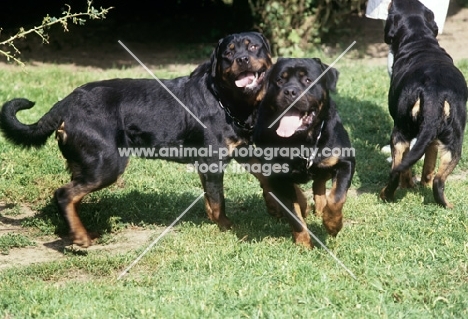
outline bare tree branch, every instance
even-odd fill
[[[17,40],[25,37],[30,34],[35,34],[41,38],[44,43],[49,43],[49,37],[46,31],[52,26],[57,24],[61,24],[65,31],[68,31],[68,24],[70,20],[75,24],[83,25],[86,21],[86,18],[93,20],[100,19],[105,19],[106,15],[113,7],[96,9],[92,6],[92,0],[87,0],[87,12],[72,13],[70,5],[66,5],[68,9],[62,13],[62,17],[58,18],[47,16],[43,18],[42,24],[27,30],[25,30],[22,26],[16,34],[5,40],[0,42],[0,47],[7,45],[12,48],[13,52],[0,50],[0,54],[6,57],[7,61],[12,60],[22,66],[25,64],[16,56],[21,54],[20,50],[16,47],[15,42]],[[0,34],[2,30],[0,27]]]

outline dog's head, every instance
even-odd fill
[[[387,44],[391,44],[396,40],[401,41],[402,37],[414,35],[422,36],[427,35],[435,37],[438,35],[438,28],[434,18],[433,12],[417,0],[393,0],[390,4],[384,32],[384,39]]]
[[[308,130],[315,125],[322,110],[327,107],[329,91],[335,91],[339,72],[333,68],[327,69],[329,65],[323,64],[318,58],[305,59],[280,58],[268,73],[265,85],[266,94],[262,103],[262,107],[266,107],[276,118],[282,114],[287,108],[289,110],[281,117],[276,133],[282,137],[289,137],[297,132]]]
[[[211,57],[211,75],[222,88],[228,90],[235,95],[257,96],[260,91],[266,71],[270,68],[272,64],[269,45],[266,39],[261,33],[253,32],[246,32],[244,33],[232,34],[220,40]]]

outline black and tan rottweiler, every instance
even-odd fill
[[[342,210],[355,169],[354,151],[351,147],[350,140],[337,112],[335,104],[328,93],[335,90],[339,72],[333,68],[324,73],[328,66],[324,64],[318,59],[279,59],[268,73],[264,84],[265,96],[259,107],[258,118],[254,133],[254,141],[257,147],[274,149],[278,150],[277,155],[271,159],[273,163],[287,164],[287,170],[272,174],[269,178],[269,186],[275,195],[298,219],[294,218],[288,213],[282,213],[288,219],[292,228],[295,242],[308,247],[313,247],[304,220],[306,216],[306,206],[305,197],[295,189],[295,185],[313,180],[313,191],[315,206],[315,213],[323,217],[323,224],[330,235],[336,236],[342,227]],[[330,193],[326,195],[326,182],[332,178],[332,187]],[[280,115],[281,117],[272,127],[268,128]],[[263,162],[270,159],[264,157]],[[308,90],[315,81],[318,81]]]
[[[390,142],[393,162],[388,185],[379,193],[382,200],[393,200],[395,191],[399,185],[404,188],[413,186],[411,167],[425,154],[421,183],[423,186],[432,184],[435,201],[444,207],[453,207],[444,196],[445,181],[460,160],[466,119],[466,104],[468,95],[467,84],[462,74],[454,65],[452,59],[440,45],[436,39],[438,31],[433,12],[417,0],[393,0],[389,8],[389,12],[385,27],[385,42],[391,45],[394,56],[393,70],[388,98],[389,108],[394,124]],[[439,171],[434,175],[438,152],[440,152]],[[415,145],[409,150],[410,140],[417,138]]]
[[[252,138],[253,113],[261,97],[261,86],[265,73],[272,65],[268,43],[261,33],[247,32],[227,36],[219,41],[210,60],[197,67],[191,75],[161,82],[195,115],[189,114],[169,92],[154,79],[114,79],[85,84],[57,103],[37,123],[30,125],[21,124],[16,117],[17,111],[31,108],[35,104],[26,99],[14,99],[4,104],[0,116],[0,125],[5,137],[13,143],[27,147],[44,145],[48,137],[55,132],[59,147],[71,172],[71,181],[54,192],[59,210],[68,222],[73,243],[86,247],[91,244],[91,239],[79,218],[77,209],[84,196],[114,183],[126,168],[129,158],[120,154],[118,149],[145,147],[160,149],[164,147],[205,148],[211,147],[213,152],[223,148],[238,147],[250,142]],[[199,174],[205,192],[205,201],[208,217],[222,228],[229,228],[231,223],[225,214],[225,204],[223,188],[223,172],[220,166],[213,170]],[[167,159],[179,162],[220,165],[218,157],[184,157],[179,155]],[[221,162],[227,163],[230,156],[226,156]],[[207,127],[202,126],[197,119]]]

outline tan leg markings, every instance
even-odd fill
[[[307,225],[301,215],[301,208],[299,203],[296,202],[292,205],[294,206],[293,208],[296,214],[297,218],[301,221],[302,227],[302,231],[298,232],[294,231],[294,228],[293,231],[293,237],[296,244],[301,245],[307,248],[312,248],[313,246],[310,239],[310,236],[307,230]]]
[[[212,202],[211,202],[206,194],[205,195],[205,208],[207,212],[208,216],[208,218],[217,224],[220,229],[225,230],[229,229],[232,227],[232,223],[226,216],[221,213],[221,207],[220,203]]]
[[[234,149],[243,144],[245,144],[245,142],[241,139],[235,140],[228,138],[226,138],[225,142],[227,146],[228,150],[229,157],[230,155],[231,157],[234,150]]]
[[[209,200],[206,194],[205,194],[204,198],[205,210],[209,219],[212,221],[215,221],[213,216],[213,212],[210,205]]]
[[[409,148],[410,144],[407,142],[401,142],[395,143],[393,136],[392,139],[391,143],[393,147],[392,148],[392,171],[397,167],[399,166],[405,153],[406,153]],[[391,194],[388,194],[388,190],[386,189],[391,186],[388,184],[381,190],[380,194],[380,198],[385,201],[389,200],[393,200],[395,191],[394,189]],[[399,182],[401,182],[401,178],[402,174],[400,174],[399,178]],[[405,176],[405,179],[409,177]],[[390,180],[389,183],[391,182]],[[392,187],[393,189],[393,184]]]
[[[432,183],[434,176],[434,172],[436,164],[438,152],[438,140],[434,140],[428,147],[425,152],[425,155],[423,169],[421,177],[421,185],[425,186],[432,185]]]
[[[392,164],[392,170],[396,168],[401,162],[405,154],[408,152],[410,143],[406,142],[399,142],[394,145],[393,153],[392,155],[393,159]],[[413,184],[412,177],[411,168],[408,169],[400,174],[400,187],[403,188],[410,188],[414,187],[414,182]]]
[[[317,217],[321,217],[323,215],[323,211],[327,203],[326,194],[326,180],[315,180],[313,183],[313,192],[315,207],[315,214]]]
[[[252,172],[251,174],[260,182],[265,203],[267,208],[267,212],[271,215],[277,218],[281,218],[283,215],[281,208],[277,202],[269,193],[274,191],[270,186],[268,178],[261,173],[256,173]],[[250,158],[248,162],[251,167],[253,164],[262,163],[258,159],[254,158]]]
[[[338,163],[339,159],[338,157],[333,157],[333,156],[325,159],[318,164],[318,167],[323,168],[331,167],[336,165]]]
[[[448,176],[453,170],[458,162],[454,161],[453,161],[451,152],[447,150],[441,150],[440,162],[438,171],[435,177],[437,179],[439,179],[444,185]],[[445,193],[442,193],[444,202],[446,203],[448,209],[449,208],[453,208],[453,205],[448,202],[445,196]]]
[[[208,217],[211,221],[215,221],[214,219],[213,212],[211,208],[209,200],[207,194],[205,193],[204,197],[205,209]],[[199,172],[199,177],[201,181],[202,185],[204,191],[206,191],[206,182],[204,176],[200,173]]]
[[[325,227],[328,233],[332,236],[336,236],[341,229],[343,225],[343,218],[342,209],[346,200],[346,193],[343,194],[342,198],[340,198],[336,202],[336,181],[335,181],[329,195],[327,197],[327,204],[323,212],[322,220]]]
[[[435,177],[439,177],[442,181],[445,181],[448,176],[453,170],[455,166],[453,163],[452,156],[451,152],[447,150],[442,149],[441,152],[439,169]]]
[[[205,193],[204,197],[205,207],[206,212],[209,219],[217,224],[219,228],[223,229],[229,229],[233,226],[232,225],[231,221],[224,215],[223,215],[221,211],[221,207],[220,203],[216,203],[210,202],[209,196]],[[206,183],[205,179],[202,174],[199,174],[200,179],[204,190],[206,193]]]
[[[394,146],[392,154],[392,169],[396,168],[401,162],[404,154],[406,153],[409,148],[409,145],[411,145],[407,142],[400,142],[395,144],[394,145]]]
[[[413,181],[411,168],[409,168],[401,173],[400,176],[400,187],[403,188],[414,188],[415,186],[414,182]]]
[[[88,194],[87,192],[83,192],[74,196],[66,207],[65,210],[66,217],[70,228],[70,232],[72,239],[73,244],[76,244],[85,248],[91,245],[92,241],[88,233],[82,223],[77,213],[77,209],[80,203],[84,196]]]
[[[309,208],[308,204],[307,199],[302,190],[298,185],[294,185],[296,196],[300,209],[302,217],[305,218],[307,217],[309,212]]]

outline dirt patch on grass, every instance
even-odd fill
[[[46,262],[56,261],[62,259],[67,258],[65,252],[73,249],[68,237],[62,238],[58,236],[39,236],[35,234],[33,230],[21,226],[23,220],[34,216],[36,213],[26,206],[22,205],[19,209],[19,213],[13,214],[2,214],[11,207],[0,202],[0,236],[8,234],[23,234],[30,238],[36,245],[20,248],[12,248],[7,255],[0,254],[0,270],[16,266],[27,265]],[[163,231],[143,229],[137,226],[117,232],[119,233],[112,234],[112,242],[104,244],[97,243],[85,250],[90,252],[97,251],[109,252],[114,254],[123,253],[143,247],[145,247],[152,236]]]

